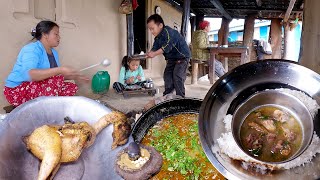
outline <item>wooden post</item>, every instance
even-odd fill
[[[204,20],[204,15],[202,14],[197,14],[196,17],[196,30],[197,30],[201,29],[199,27],[199,23]]]
[[[284,30],[284,46],[283,59],[288,59],[289,47],[288,49],[289,45],[288,47],[289,39],[289,32],[290,30],[289,23],[285,23],[283,24]]]
[[[218,32],[218,44],[219,46],[224,45],[228,45],[228,40],[229,30],[229,26],[230,22],[232,21],[223,17],[222,19],[221,26],[221,27]]]
[[[193,60],[191,60],[192,69],[191,84],[197,84],[198,76],[198,70],[199,72],[198,68],[199,66],[198,62],[197,62]]]
[[[303,15],[304,13],[303,23],[302,28],[303,26],[302,37],[302,42],[301,46],[302,50],[301,55],[302,55],[300,61],[299,59],[300,64],[315,71],[315,72],[320,73],[320,65],[319,61],[320,53],[319,46],[320,48],[320,36],[319,38],[320,30],[320,22],[318,17],[320,17],[320,13],[319,9],[320,5],[320,1],[318,0],[306,0],[308,1],[304,1],[304,10]]]
[[[216,78],[215,71],[215,62],[214,64],[215,58],[215,53],[210,53],[210,60],[208,62],[209,69],[209,73],[208,77],[209,75],[210,84],[213,84]]]
[[[284,34],[284,50],[283,59],[289,59],[289,53],[290,47],[289,49],[290,37],[290,23],[288,21],[293,8],[296,1],[297,0],[290,0],[288,8],[285,14],[285,16],[283,20]]]
[[[195,16],[190,18],[191,30],[191,40],[193,36],[193,33],[196,29],[196,17]]]
[[[185,39],[186,37],[189,21],[190,13],[190,8],[191,0],[184,0],[183,5],[183,12],[182,19],[181,30],[181,34]]]
[[[127,54],[128,56],[132,56],[134,53],[134,39],[133,22],[133,12],[132,14],[126,15],[127,25]]]
[[[281,46],[282,48],[282,30],[281,19],[272,19],[271,22],[270,32],[269,41],[270,45],[271,43],[272,53],[272,59],[281,59],[282,55]]]
[[[244,63],[250,62],[251,60],[252,43],[254,34],[254,27],[255,19],[255,15],[251,14],[252,15],[248,15],[245,19],[244,28],[243,42],[243,46],[244,46],[248,47],[248,51],[246,60],[244,60]]]
[[[294,56],[295,44],[295,37],[294,30],[296,26],[296,24],[285,23],[283,23],[288,25],[284,27],[284,40],[285,38],[284,45],[284,54],[283,58],[289,60],[295,60],[296,57]]]

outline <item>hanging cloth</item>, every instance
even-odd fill
[[[136,10],[139,5],[138,4],[138,0],[132,0],[132,6],[133,10]]]
[[[130,0],[123,0],[119,8],[119,12],[123,14],[130,14],[134,11],[133,10],[132,4]]]

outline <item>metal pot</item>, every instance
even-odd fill
[[[111,110],[103,105],[93,100],[83,97],[41,97],[30,101],[18,107],[13,111],[2,121],[0,121],[0,179],[37,179],[40,161],[29,152],[27,150],[22,140],[22,137],[28,135],[36,128],[46,124],[63,124],[65,115],[77,122],[82,121],[86,121],[91,124],[98,120],[103,116],[111,112]],[[113,179],[118,180],[123,179],[114,172],[114,166],[109,164],[115,162],[116,156],[122,147],[111,150],[111,146],[113,141],[112,137],[113,127],[109,126],[99,133],[94,144],[83,151],[79,159],[73,163],[62,164],[58,172],[54,178],[55,180],[74,179]]]
[[[292,156],[288,159],[284,161],[278,162],[268,162],[266,163],[277,164],[284,163],[292,160],[296,158],[304,152],[307,148],[312,140],[314,128],[313,127],[313,120],[309,111],[305,105],[297,98],[290,94],[274,90],[265,91],[259,92],[255,94],[250,97],[243,103],[239,105],[233,116],[232,125],[232,133],[235,140],[238,145],[243,151],[245,153],[249,156],[252,156],[243,149],[242,144],[240,138],[240,130],[244,120],[251,112],[261,107],[266,106],[272,106],[277,107],[284,110],[294,116],[297,121],[298,121],[302,128],[302,141],[300,149]]]
[[[136,142],[140,142],[148,131],[151,128],[159,121],[169,116],[182,113],[199,113],[200,105],[201,107],[202,100],[198,99],[186,98],[182,99],[173,99],[166,101],[163,102],[151,108],[142,115],[137,121],[134,127],[133,126],[132,134],[133,140]]]
[[[226,114],[234,114],[236,109],[251,96],[257,92],[262,91],[267,89],[286,88],[297,90],[304,92],[320,103],[320,75],[308,69],[293,62],[284,60],[266,60],[262,61],[258,61],[245,64],[238,67],[229,72],[219,79],[212,87],[207,94],[200,109],[199,122],[199,134],[202,146],[209,160],[216,168],[219,172],[229,179],[315,179],[320,177],[320,155],[316,156],[309,164],[289,170],[280,171],[274,174],[267,176],[253,174],[243,169],[239,163],[235,163],[227,156],[221,153],[217,144],[217,140],[225,131],[223,120]],[[318,117],[313,120],[314,128],[318,135],[320,134],[320,121]]]
[[[145,88],[150,89],[154,87],[154,84],[151,82],[147,82],[145,83],[144,84]]]

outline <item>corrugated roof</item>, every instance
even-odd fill
[[[291,0],[218,0],[229,15],[234,18],[243,18],[250,14],[256,14],[257,18],[283,18],[286,11],[289,5],[290,1]],[[213,1],[218,1],[216,0],[191,0],[191,11],[195,14],[202,14],[209,17],[222,17],[222,15],[218,9],[214,5]],[[303,5],[304,0],[296,0],[292,13],[293,19],[297,16],[301,18]],[[183,5],[183,0],[165,0],[177,6],[176,1],[180,6],[180,10]],[[262,3],[260,5],[259,1]]]

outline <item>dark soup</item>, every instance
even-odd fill
[[[161,171],[151,179],[157,180],[172,179],[225,179],[213,166],[206,157],[202,149],[198,135],[198,122],[197,124],[198,114],[179,114],[164,119],[150,129],[142,141],[142,144],[152,146],[158,151],[160,152],[164,160]]]
[[[302,130],[301,126],[297,120],[288,112],[282,109],[272,106],[265,106],[255,110],[248,115],[244,121],[241,127],[240,132],[240,137],[243,149],[249,153],[252,156],[259,160],[267,162],[278,162],[286,160],[293,156],[299,149],[301,145],[302,139]]]

